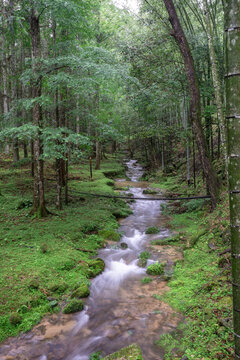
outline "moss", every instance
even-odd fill
[[[129,216],[133,213],[130,209],[116,209],[113,211],[113,215],[118,219],[121,218],[125,218]]]
[[[156,191],[152,189],[147,189],[143,191],[143,194],[155,195],[158,194],[158,191]]]
[[[152,264],[148,266],[147,271],[146,271],[148,275],[163,275],[164,273],[164,268],[165,264],[161,264],[158,262],[154,263],[156,264]]]
[[[61,265],[60,263],[59,269],[62,270],[68,271],[72,270],[75,266],[75,261],[71,259],[67,259],[69,260],[65,260]]]
[[[29,288],[32,289],[38,289],[40,284],[39,285],[39,280],[37,279],[33,279],[30,281]]]
[[[105,360],[143,360],[143,359],[140,346],[136,344],[133,344],[116,352],[116,353],[109,355],[108,356],[103,359]]]
[[[83,310],[84,306],[82,300],[73,299],[64,307],[63,312],[65,314],[75,313]]]
[[[53,283],[49,286],[49,290],[52,292],[55,292],[59,294],[63,294],[67,289],[68,288],[68,284],[64,282],[60,282],[62,283]]]
[[[10,316],[9,321],[11,324],[15,326],[21,323],[22,321],[22,316],[18,313],[12,313]]]
[[[105,263],[104,262],[101,258],[96,258],[98,259],[93,260],[87,264],[89,264],[89,275],[90,277],[94,277],[100,274],[104,271],[105,267]]]
[[[121,237],[120,234],[113,230],[103,229],[98,232],[99,236],[100,236],[105,240],[115,241],[119,241]]]
[[[40,248],[41,252],[45,254],[46,253],[48,252],[48,247],[47,243],[42,243],[40,246]]]
[[[160,229],[158,227],[152,226],[154,227],[150,227],[146,229],[145,233],[148,234],[156,234],[160,232]]]
[[[80,284],[82,285],[80,286],[75,290],[73,292],[71,296],[71,298],[83,298],[88,297],[90,293],[89,289],[87,285],[83,283],[84,284]]]

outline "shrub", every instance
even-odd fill
[[[147,228],[145,233],[148,234],[156,234],[160,232],[160,229],[157,227],[154,226],[152,227]]]
[[[148,266],[147,271],[146,271],[148,275],[160,275],[164,274],[164,264],[160,264],[159,262],[154,263],[156,264],[152,264]]]
[[[64,307],[63,312],[64,314],[68,314],[78,312],[83,310],[84,306],[82,300],[72,299],[74,300],[72,300]]]
[[[204,202],[204,199],[193,199],[191,200],[186,202],[185,201],[183,205],[187,208],[187,212],[192,212],[200,210],[203,206]]]

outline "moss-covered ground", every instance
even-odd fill
[[[174,274],[169,284],[170,290],[161,300],[167,301],[175,309],[179,311],[184,315],[185,319],[179,326],[178,330],[168,335],[164,335],[155,343],[166,350],[165,360],[182,359],[184,355],[186,359],[202,360],[213,360],[220,359],[229,360],[233,359],[232,310],[231,266],[229,249],[230,245],[228,210],[228,197],[226,192],[222,191],[219,204],[215,210],[211,213],[209,201],[195,200],[180,202],[169,202],[167,206],[163,206],[163,213],[169,216],[169,225],[175,236],[164,241],[160,240],[154,242],[174,245],[180,247],[184,254],[184,261],[178,262],[175,268]],[[196,194],[193,188],[188,188],[185,183],[180,183],[178,178],[169,177],[163,180],[158,178],[152,186],[165,189],[166,193],[182,193]],[[204,193],[203,189],[200,185],[198,191]]]
[[[114,194],[113,181],[106,177],[122,176],[124,172],[121,162],[111,157],[103,163],[101,170],[94,172],[94,181],[89,181],[89,162],[71,164],[69,174],[69,204],[61,211],[56,211],[55,202],[56,191],[53,165],[47,163],[46,170],[46,189],[47,207],[55,215],[39,220],[33,218],[29,215],[32,198],[32,187],[33,183],[30,173],[30,164],[26,162],[20,163],[18,167],[13,167],[11,160],[6,157],[2,156],[0,171],[0,270],[0,342],[6,338],[28,330],[42,318],[45,314],[59,311],[62,303],[67,302],[73,291],[83,283],[89,284],[89,278],[101,271],[93,259],[97,254],[97,250],[104,245],[104,239],[99,235],[99,231],[117,230],[118,226],[117,218],[112,214],[120,208],[126,211],[126,204],[121,200],[101,199],[82,195],[77,192],[90,192]],[[10,323],[10,316],[13,312],[21,315],[21,322],[16,324]]]

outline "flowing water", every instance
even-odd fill
[[[128,248],[124,250],[119,246],[109,244],[107,248],[99,252],[99,256],[105,261],[106,267],[104,272],[91,282],[91,294],[86,303],[84,311],[74,315],[68,315],[58,314],[45,319],[29,333],[21,335],[17,338],[7,340],[0,349],[0,360],[20,359],[43,360],[88,360],[91,353],[100,350],[106,355],[133,343],[138,343],[142,348],[144,360],[163,360],[162,350],[153,343],[164,333],[172,332],[177,326],[180,318],[167,304],[159,300],[156,295],[161,296],[167,289],[167,283],[156,277],[151,283],[142,285],[141,280],[146,274],[146,269],[138,267],[137,263],[140,252],[146,249],[152,239],[157,238],[164,238],[170,235],[169,230],[163,227],[158,235],[145,235],[146,227],[161,225],[162,218],[159,201],[150,201],[138,200],[131,205],[134,214],[121,221],[120,230],[124,235],[120,241],[128,244]],[[136,197],[149,197],[143,194],[145,183],[137,182],[143,173],[142,169],[136,161],[132,160],[126,163],[128,168],[127,175],[131,180],[129,191]],[[168,247],[154,247],[152,259],[148,260],[148,265],[156,260],[170,262],[179,257],[180,254]]]

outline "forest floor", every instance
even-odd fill
[[[23,160],[13,167],[11,159],[3,156],[0,165],[0,259],[0,342],[10,336],[15,336],[32,328],[47,313],[59,312],[59,304],[66,303],[71,293],[81,284],[89,285],[89,278],[96,275],[100,270],[95,265],[93,258],[99,248],[103,247],[106,239],[115,240],[120,237],[116,232],[119,225],[117,220],[119,212],[125,216],[129,215],[129,208],[123,200],[101,199],[81,196],[77,191],[114,194],[114,182],[105,176],[120,176],[124,174],[124,168],[118,159],[112,158],[105,160],[100,171],[94,172],[94,181],[89,180],[89,162],[70,165],[69,188],[69,204],[61,211],[56,211],[55,204],[55,195],[54,171],[53,166],[47,163],[46,172],[46,190],[47,206],[55,215],[40,220],[32,218],[29,214],[32,200],[32,180],[30,172],[30,164]]]
[[[165,294],[161,300],[168,302],[173,308],[184,314],[185,320],[175,332],[162,336],[157,343],[165,348],[166,352],[165,359],[170,360],[182,358],[183,354],[187,359],[202,360],[213,360],[220,359],[229,360],[234,359],[233,351],[232,304],[231,265],[230,250],[229,216],[228,196],[227,191],[222,190],[220,200],[216,209],[211,213],[209,201],[197,200],[170,202],[162,207],[163,212],[168,218],[168,225],[175,235],[170,239],[156,241],[151,245],[171,245],[181,249],[185,259],[177,263],[172,279],[169,281],[170,291]],[[173,194],[198,195],[193,187],[189,188],[180,176],[164,176],[159,172],[150,179],[152,189],[162,189],[164,194],[169,195]],[[197,192],[204,194],[203,186],[200,180]]]
[[[104,246],[105,240],[117,240],[118,218],[129,214],[128,206],[123,200],[102,199],[83,196],[77,192],[90,192],[115,194],[114,181],[108,178],[125,177],[124,170],[120,158],[110,157],[104,162],[100,171],[94,172],[94,181],[89,180],[89,163],[74,164],[70,165],[69,204],[60,212],[55,210],[55,188],[53,167],[47,163],[46,175],[47,179],[47,207],[55,214],[39,221],[29,216],[32,197],[32,179],[30,173],[30,164],[24,161],[14,167],[10,159],[2,157],[0,168],[0,259],[0,341],[30,329],[47,313],[59,312],[61,305],[67,303],[72,292],[82,283],[89,285],[89,277],[97,275],[99,269],[94,266],[93,255],[97,255],[97,250]],[[171,290],[158,300],[168,302],[172,307],[185,315],[185,321],[172,333],[162,337],[155,343],[166,350],[165,360],[180,359],[184,354],[189,359],[200,360],[233,359],[232,312],[231,273],[230,253],[225,251],[230,247],[227,193],[223,191],[217,208],[211,213],[208,202],[194,200],[183,202],[169,202],[161,208],[174,235],[168,239],[156,241],[150,245],[153,247],[170,245],[181,250],[185,260],[177,262],[173,275],[168,284]],[[195,190],[186,186],[181,177],[163,177],[159,172],[149,179],[152,189],[163,190],[165,194],[194,194]],[[12,313],[21,315],[21,322],[14,324],[9,321]],[[203,189],[199,184],[198,192]]]

